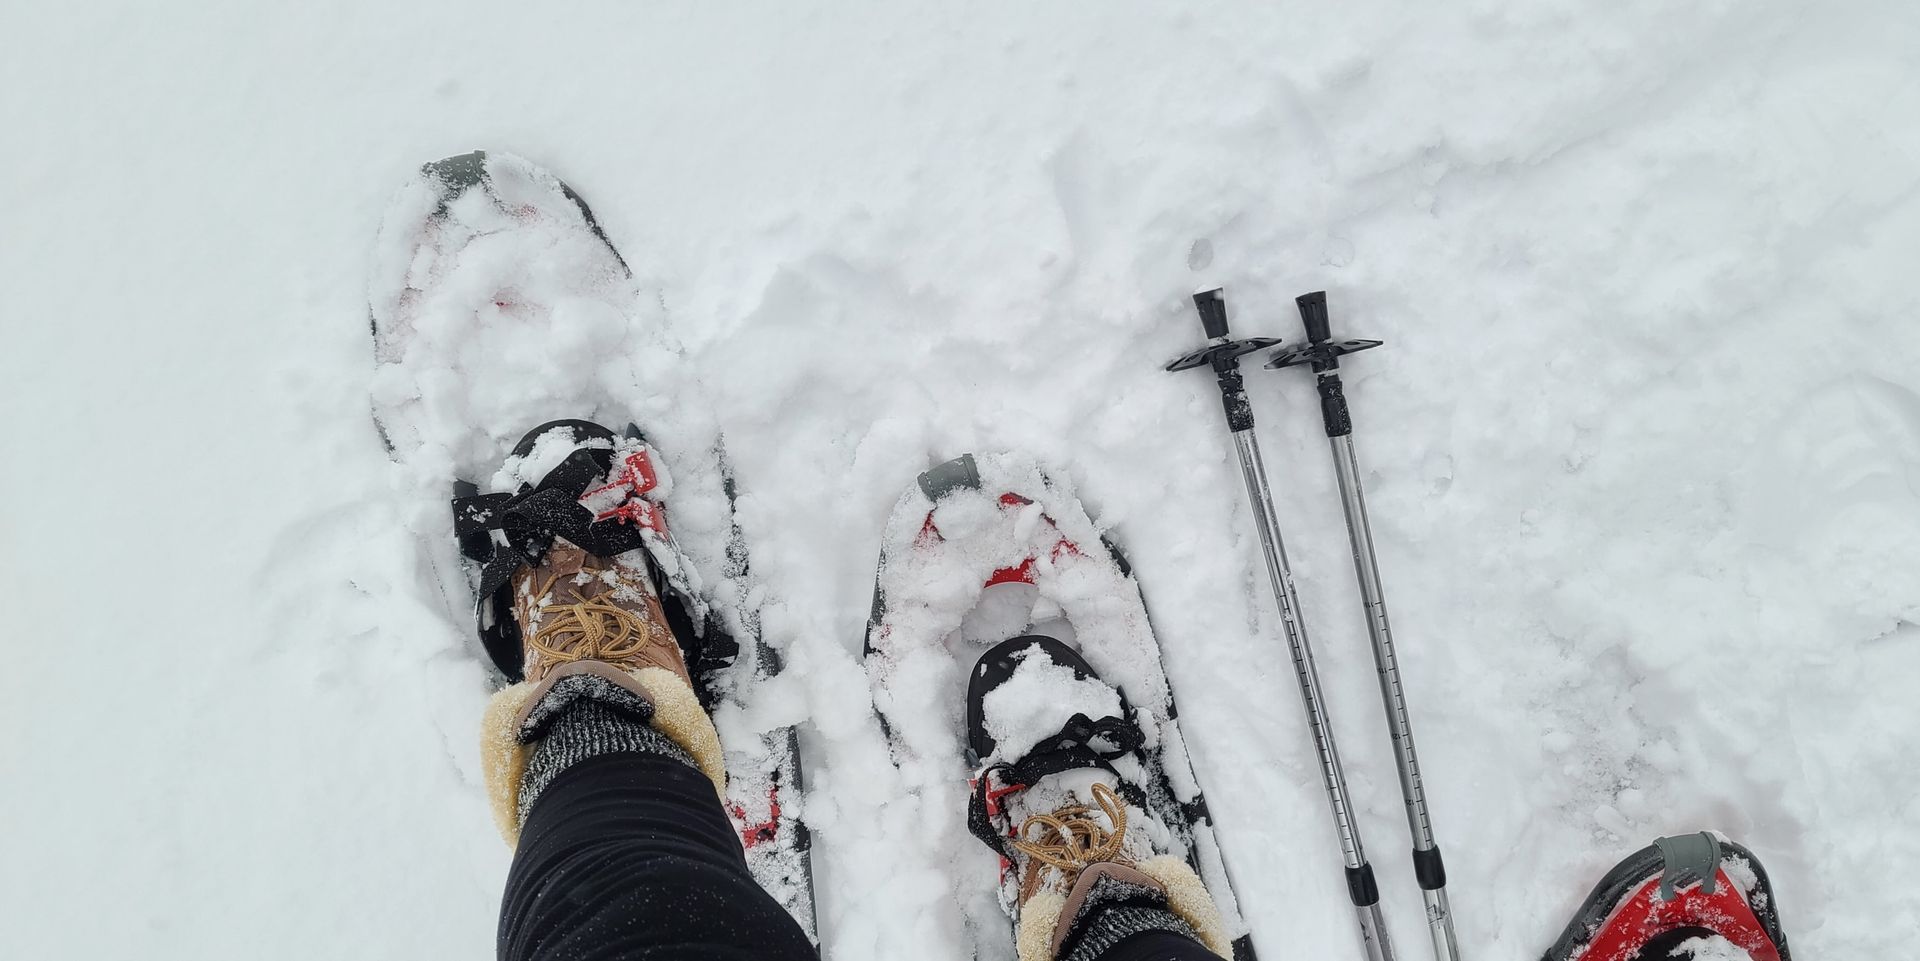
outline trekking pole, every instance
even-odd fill
[[[1396,961],[1380,912],[1377,886],[1353,818],[1346,782],[1324,704],[1311,646],[1299,614],[1299,604],[1277,525],[1264,466],[1253,431],[1254,421],[1239,371],[1240,356],[1278,344],[1279,338],[1261,337],[1230,340],[1223,293],[1218,288],[1193,295],[1209,343],[1167,364],[1166,370],[1179,371],[1210,365],[1218,380],[1227,421],[1235,443],[1270,578],[1300,689],[1324,784],[1340,840],[1349,895],[1357,913],[1364,952],[1369,961]]]
[[[1423,894],[1436,961],[1458,961],[1458,949],[1447,895],[1445,869],[1432,827],[1376,561],[1354,447],[1351,422],[1338,369],[1339,356],[1381,345],[1377,340],[1331,340],[1324,290],[1303,295],[1295,299],[1306,329],[1308,343],[1277,351],[1266,367],[1280,368],[1307,363],[1316,374],[1325,431],[1330,443],[1381,690],[1412,840],[1415,875]]]

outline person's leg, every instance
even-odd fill
[[[681,747],[649,726],[651,706],[622,689],[587,677],[563,678],[529,714],[527,734],[534,739],[518,802],[524,818],[502,905],[497,947],[501,961],[598,961],[655,957],[811,961],[817,956],[798,924],[754,880],[747,868],[739,839],[719,803],[713,784]]]

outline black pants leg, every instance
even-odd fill
[[[527,817],[506,887],[498,935],[500,961],[612,961],[630,959],[817,961],[817,954],[796,922],[750,876],[738,838],[705,776],[684,763],[662,755],[626,752],[595,756],[565,769],[539,796]]]

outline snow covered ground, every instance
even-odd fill
[[[899,491],[930,463],[969,449],[1028,449],[1054,462],[1137,564],[1259,944],[1272,958],[1356,957],[1331,832],[1210,382],[1158,369],[1198,339],[1188,294],[1225,283],[1242,332],[1294,335],[1293,294],[1328,288],[1340,330],[1389,341],[1350,365],[1348,389],[1463,946],[1487,961],[1535,956],[1604,868],[1654,835],[1719,826],[1768,859],[1790,936],[1807,957],[1906,957],[1920,938],[1920,764],[1920,328],[1920,8],[1894,0],[1355,3],[893,5],[819,12],[792,5],[483,4],[15,4],[0,12],[1,449],[0,576],[10,595],[0,641],[0,928],[8,957],[487,957],[507,854],[487,823],[474,732],[488,682],[410,531],[443,508],[386,458],[368,417],[367,254],[386,198],[418,162],[481,146],[544,162],[586,194],[657,302],[635,313],[667,324],[685,352],[633,395],[666,446],[727,432],[772,640],[787,650],[805,715],[826,944],[832,958],[960,957],[926,917],[946,883],[916,843],[915,798],[889,796],[885,744],[866,707],[859,647],[881,524]],[[1408,959],[1427,951],[1329,463],[1304,375],[1251,379],[1284,522],[1394,934]]]

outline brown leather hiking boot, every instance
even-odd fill
[[[584,674],[598,678],[584,683],[614,685],[644,701],[651,714],[649,726],[685,750],[723,799],[726,792],[726,767],[717,732],[693,688],[683,651],[667,620],[642,549],[608,557],[594,555],[557,535],[537,564],[524,565],[511,575],[512,613],[520,632],[524,679],[494,694],[482,724],[482,765],[496,822],[509,844],[517,844],[520,825],[520,792],[536,733],[529,720],[555,685]]]
[[[596,660],[634,673],[651,666],[668,670],[691,685],[684,654],[667,621],[643,552],[635,551],[612,558],[597,557],[562,539],[556,539],[538,566],[524,567],[513,575],[514,615],[519,625],[524,654],[524,677],[537,685],[562,664]]]

